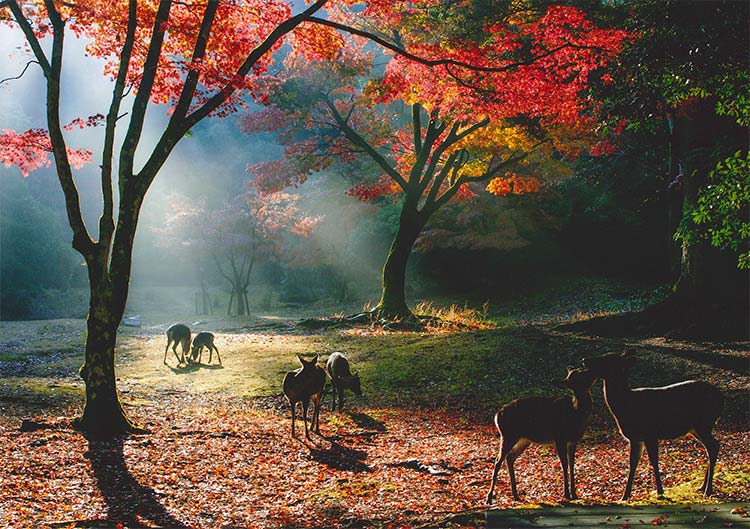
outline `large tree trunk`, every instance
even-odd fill
[[[405,295],[405,288],[407,264],[414,244],[425,224],[426,218],[407,200],[402,209],[398,229],[388,254],[383,270],[381,299],[373,311],[380,316],[391,318],[403,318],[414,317],[406,302]]]
[[[76,423],[76,427],[84,431],[92,438],[110,438],[116,434],[132,431],[136,429],[126,416],[123,410],[117,393],[115,371],[115,351],[117,331],[124,309],[124,300],[114,295],[111,284],[106,279],[106,269],[95,270],[90,268],[90,304],[87,322],[87,332],[85,348],[85,360],[79,372],[85,383],[86,395],[83,413]]]

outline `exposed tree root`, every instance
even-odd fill
[[[360,327],[374,327],[392,331],[423,331],[427,324],[439,325],[441,319],[431,316],[423,316],[411,314],[395,313],[377,307],[369,311],[336,318],[314,318],[301,320],[295,325],[298,330],[310,331],[334,329],[346,329]]]

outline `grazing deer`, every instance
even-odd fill
[[[172,345],[172,349],[178,361],[178,365],[184,363],[186,354],[190,348],[191,338],[191,331],[185,324],[174,324],[168,328],[166,332],[168,340],[164,355],[164,364],[167,364],[166,360],[167,354],[170,344]],[[176,348],[179,343],[182,347],[182,358],[176,353]]]
[[[567,377],[561,384],[573,391],[573,396],[551,397],[528,397],[515,400],[503,406],[496,414],[494,420],[497,428],[502,437],[501,448],[494,466],[490,490],[487,496],[487,504],[491,504],[499,470],[504,460],[507,460],[512,494],[515,500],[520,500],[517,491],[514,469],[514,462],[523,451],[532,443],[555,444],[563,471],[564,483],[564,498],[569,499],[577,499],[574,468],[576,446],[586,428],[592,409],[591,388],[596,378],[593,373],[585,369],[574,369],[569,367]]]
[[[222,364],[218,349],[214,344],[214,335],[209,332],[199,332],[193,340],[192,351],[189,359],[190,361],[200,363],[202,358],[202,351],[204,347],[208,349],[209,353],[209,359],[208,363],[210,364],[211,362],[213,351],[217,352],[217,356],[220,365]]]
[[[292,437],[295,437],[295,410],[297,402],[302,402],[306,438],[310,439],[307,420],[309,403],[313,402],[313,416],[310,429],[320,434],[319,425],[319,418],[320,406],[326,379],[325,370],[317,365],[319,355],[309,362],[297,355],[302,367],[286,374],[283,381],[283,391],[290,405],[292,424]]]
[[[336,399],[338,394],[340,412],[344,403],[344,390],[349,389],[358,396],[362,395],[360,380],[358,373],[351,374],[350,370],[350,366],[347,358],[341,352],[334,352],[329,357],[326,365],[326,369],[331,379],[333,390],[333,402],[332,409],[336,410]]]
[[[603,379],[605,400],[621,434],[630,442],[629,476],[622,500],[627,500],[631,494],[635,471],[645,445],[654,474],[658,494],[662,496],[663,490],[658,467],[658,440],[671,439],[690,433],[703,444],[709,459],[703,482],[698,491],[707,496],[711,495],[714,470],[720,444],[712,435],[712,430],[721,412],[724,397],[716,387],[706,382],[690,380],[662,387],[628,388],[628,371],[636,362],[632,351],[621,354],[608,354],[599,357],[584,359],[584,365],[593,371],[597,377]]]

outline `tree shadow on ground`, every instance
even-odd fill
[[[94,477],[107,505],[107,520],[133,528],[151,527],[147,522],[175,529],[189,529],[187,526],[172,516],[159,501],[154,490],[139,483],[128,470],[123,453],[124,438],[120,438],[108,441],[89,440],[89,450],[83,455],[89,459]]]

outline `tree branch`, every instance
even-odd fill
[[[211,28],[213,24],[219,4],[219,0],[208,0],[194,48],[191,60],[194,63],[201,60],[204,57]],[[181,94],[170,121],[176,122],[183,119],[186,116],[195,93],[199,78],[199,72],[193,69],[189,70]]]
[[[172,0],[162,0],[159,4],[152,31],[152,35],[143,69],[143,74],[133,104],[129,127],[124,138],[120,153],[120,186],[122,192],[122,187],[130,178],[133,174],[135,153],[143,129],[146,110],[150,99],[164,40],[165,28],[168,21]]]
[[[496,73],[508,71],[519,67],[531,64],[540,59],[547,57],[567,48],[600,50],[603,48],[592,46],[578,45],[567,42],[537,55],[499,67],[479,66],[453,59],[428,59],[410,52],[398,45],[388,41],[374,33],[329,20],[316,17],[310,17],[309,22],[334,28],[344,32],[363,37],[374,42],[395,53],[415,62],[428,66],[452,65],[480,72],[491,72]]]
[[[390,177],[406,192],[408,185],[406,181],[394,167],[389,163],[387,159],[376,150],[360,135],[349,126],[330,100],[326,98],[325,102],[340,129],[352,143],[365,151],[386,173]]]
[[[114,204],[112,182],[112,166],[116,125],[125,87],[129,65],[133,49],[137,24],[137,0],[128,0],[128,22],[125,40],[120,55],[120,62],[116,78],[109,110],[107,115],[102,160],[102,168],[101,179],[103,202],[103,209],[99,224],[99,244],[108,253],[114,228]]]
[[[39,62],[35,60],[31,60],[29,61],[28,61],[23,69],[19,75],[12,77],[5,78],[1,80],[0,81],[0,86],[4,83],[9,81],[21,79],[28,69],[31,64],[39,64]]]
[[[63,54],[64,30],[64,22],[55,8],[53,0],[45,0],[45,4],[53,29],[52,59],[45,74],[47,81],[47,93],[46,97],[48,129],[56,166],[56,170],[65,198],[66,208],[69,224],[73,232],[73,248],[83,255],[89,267],[93,264],[95,257],[95,246],[85,225],[81,212],[79,194],[73,176],[67,152],[67,146],[60,122],[60,82]],[[33,40],[38,45],[36,38],[32,33]],[[17,5],[15,2],[11,2],[11,7]]]
[[[152,153],[139,173],[140,186],[147,189],[153,179],[179,140],[196,124],[228,100],[237,89],[235,85],[230,81],[202,105],[191,113],[183,118],[174,122],[170,120],[170,124],[162,135]],[[309,18],[317,11],[323,7],[328,0],[317,0],[303,12],[288,19],[277,26],[262,43],[253,50],[234,74],[234,78],[244,78],[249,72],[255,63],[266,53],[283,37]]]
[[[48,77],[51,72],[51,66],[29,22],[25,17],[21,8],[15,0],[9,0],[4,4],[9,7],[14,17],[20,26],[45,76]]]

